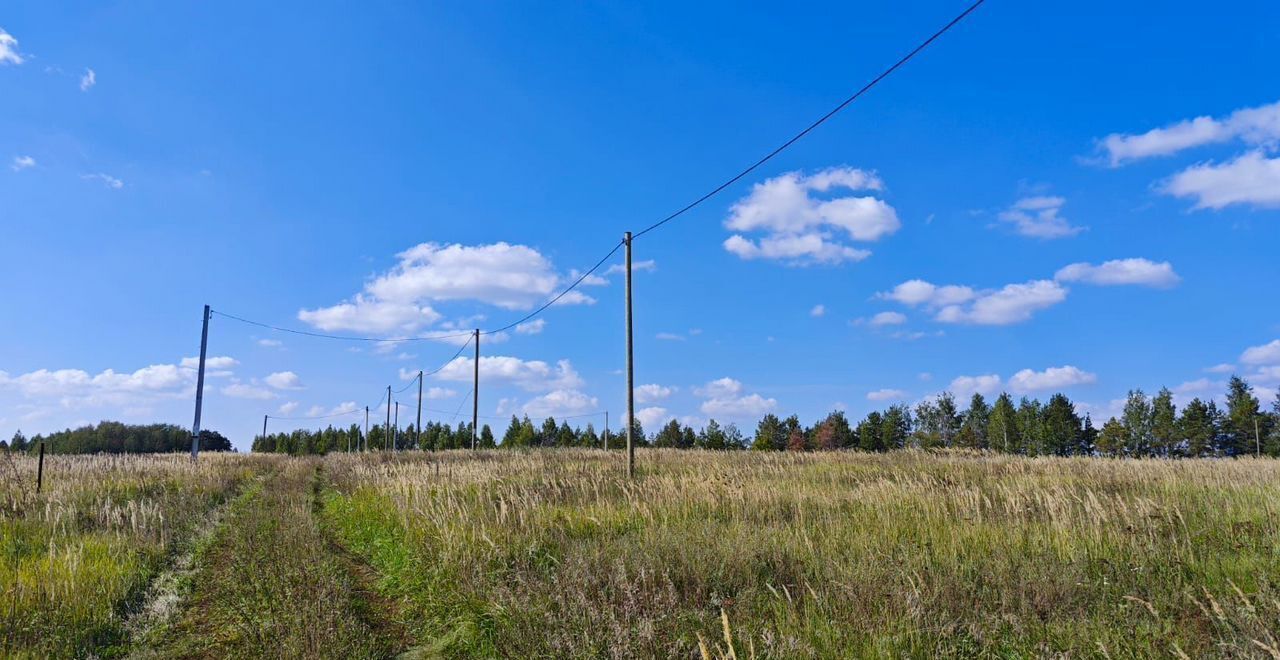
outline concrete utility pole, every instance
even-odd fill
[[[202,333],[198,369],[194,419],[192,436],[191,453],[192,460],[197,460],[199,447],[199,436],[201,424],[202,402],[206,359],[208,328],[211,310],[209,305],[204,305]]]
[[[480,331],[477,327],[474,334],[475,348],[474,370],[473,383],[473,413],[472,436],[472,450],[477,449],[478,427],[479,372],[480,358]]]
[[[633,322],[632,299],[632,235],[629,231],[624,234],[625,252],[625,313],[626,335],[626,370],[627,392],[627,426],[626,433],[627,455],[627,473],[629,478],[634,478],[634,465],[635,459],[633,434],[634,428],[634,387],[633,354]]]
[[[369,430],[369,408],[367,405],[365,408],[365,424],[364,435],[361,440],[362,451],[367,451],[367,441]]]
[[[392,405],[391,390],[391,386],[388,384],[387,391],[386,416],[383,450],[386,450],[391,431],[391,409]]]

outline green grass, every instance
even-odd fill
[[[1013,657],[1055,655],[1114,657],[1250,657],[1270,655],[1280,630],[1280,464],[1273,461],[1130,461],[1087,459],[1033,459],[955,454],[806,454],[641,452],[642,475],[628,483],[617,456],[587,450],[375,459],[329,457],[336,488],[324,500],[324,516],[343,543],[382,573],[382,591],[403,602],[421,643],[453,657],[686,657],[727,651],[720,611],[727,616],[738,654],[762,657]],[[429,460],[443,461],[438,479]]]

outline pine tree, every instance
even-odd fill
[[[896,449],[905,448],[912,431],[912,422],[911,415],[907,407],[902,404],[896,404],[888,409],[883,416],[880,428],[881,432],[881,446],[887,449]]]
[[[510,423],[503,436],[502,447],[507,448],[513,448],[519,446],[519,438],[521,430],[521,421],[514,415],[512,415]]]
[[[1126,426],[1113,417],[1105,423],[1098,437],[1097,444],[1098,450],[1105,455],[1117,456],[1127,452],[1132,442],[1129,436],[1130,432]]]
[[[769,451],[780,449],[783,445],[783,429],[781,421],[774,414],[770,413],[765,415],[758,424],[751,449]]]
[[[991,410],[982,394],[974,392],[968,408],[963,415],[963,420],[960,431],[958,444],[969,448],[982,449],[988,448],[988,429],[990,424]]]
[[[722,450],[727,448],[726,439],[726,434],[713,417],[708,422],[699,435],[698,440],[698,447],[710,450]]]
[[[1071,455],[1078,452],[1079,448],[1077,444],[1080,430],[1080,418],[1075,414],[1074,406],[1064,394],[1056,393],[1050,399],[1043,412],[1044,453],[1062,456]]]
[[[1233,375],[1228,383],[1227,408],[1222,427],[1227,454],[1232,455],[1254,454],[1260,441],[1256,435],[1261,427],[1260,403],[1253,393],[1252,387],[1243,379]]]
[[[1152,449],[1155,454],[1161,456],[1169,456],[1174,454],[1179,443],[1176,407],[1173,401],[1172,392],[1166,387],[1162,387],[1158,394],[1152,400]]]
[[[1078,446],[1078,453],[1082,455],[1092,455],[1096,452],[1099,433],[1094,426],[1090,415],[1087,412],[1079,435]]]
[[[886,447],[882,446],[882,433],[881,429],[883,421],[881,413],[873,410],[856,428],[857,442],[859,449],[871,452],[884,451]]]
[[[486,423],[481,428],[479,439],[479,446],[482,448],[493,448],[496,446],[495,437],[490,426]]]

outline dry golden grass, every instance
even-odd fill
[[[1267,656],[1280,647],[1280,463],[1271,460],[1181,461],[1027,458],[956,453],[827,454],[723,453],[655,450],[640,452],[641,474],[634,482],[624,479],[620,453],[564,450],[327,458],[337,489],[325,499],[325,517],[341,540],[383,573],[386,592],[402,600],[418,626],[419,642],[446,655],[484,657],[728,657],[733,638],[737,657],[994,656]]]

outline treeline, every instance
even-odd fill
[[[191,430],[171,424],[133,425],[110,421],[103,421],[98,424],[55,432],[46,436],[36,435],[28,440],[19,429],[8,442],[0,440],[0,450],[37,452],[41,441],[46,444],[46,453],[65,454],[109,453],[157,453],[191,451]],[[219,433],[207,429],[200,432],[200,447],[202,451],[232,451],[231,442]]]
[[[808,427],[795,414],[784,419],[768,413],[757,425],[753,435],[747,436],[734,424],[720,425],[714,418],[698,431],[673,419],[648,436],[637,419],[632,435],[643,446],[724,450],[747,449],[769,451],[858,450],[876,452],[910,448],[966,448],[1032,456],[1086,456],[1179,457],[1233,456],[1257,453],[1280,457],[1280,395],[1266,412],[1244,378],[1231,377],[1223,408],[1211,400],[1193,399],[1179,410],[1168,387],[1149,398],[1142,390],[1129,391],[1122,414],[1097,427],[1089,414],[1080,415],[1075,404],[1064,394],[1054,394],[1046,402],[1002,393],[991,402],[975,393],[963,410],[948,391],[911,407],[900,404],[867,415],[854,426],[840,410],[832,413]],[[623,432],[598,432],[591,423],[580,429],[550,417],[535,425],[528,417],[513,416],[499,444],[487,424],[481,427],[478,445],[483,448],[574,447],[604,447],[606,434],[611,449],[626,446]],[[254,439],[254,451],[307,454],[361,449],[361,428],[354,423],[349,429],[299,430]],[[459,423],[456,428],[430,421],[424,426],[420,445],[412,425],[395,436],[394,445],[401,449],[447,449],[471,447],[471,424]],[[369,429],[368,450],[391,449],[392,443],[381,426]]]

